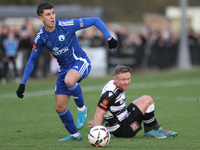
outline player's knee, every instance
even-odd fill
[[[57,105],[55,106],[56,112],[61,113],[59,112],[64,112],[66,109],[67,108],[62,105]]]
[[[71,79],[67,78],[66,77],[64,81],[67,87],[71,87],[75,84]]]
[[[150,105],[154,103],[153,100],[153,98],[151,96],[147,95],[143,95],[142,97],[145,103],[145,104]]]

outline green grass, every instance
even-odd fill
[[[154,150],[169,149],[179,150],[186,149],[199,149],[200,145],[200,126],[199,128],[200,120],[200,68],[188,71],[169,71],[149,73],[138,73],[132,75],[132,83],[129,90],[126,92],[127,100],[127,105],[133,100],[142,95],[149,95],[154,99],[156,108],[155,114],[160,126],[165,129],[175,131],[179,133],[177,137],[163,140],[149,139],[143,139],[143,129],[133,138],[116,138],[111,135],[111,141],[104,149],[114,150],[135,149],[150,149]],[[15,92],[18,87],[18,85],[14,83],[9,83],[5,85],[0,84],[0,150],[44,150],[48,149],[53,150],[70,149],[80,149],[86,150],[95,148],[88,143],[87,136],[89,129],[86,125],[80,132],[83,137],[83,141],[63,142],[58,142],[59,139],[68,136],[69,134],[63,126],[55,110],[54,86],[56,81],[56,78],[45,79],[35,80],[29,79],[26,85],[25,98],[21,99],[16,97]],[[92,120],[95,112],[97,103],[103,86],[108,80],[112,79],[112,76],[108,76],[101,78],[86,78],[81,84],[85,100],[85,104],[88,106],[89,110],[87,121]],[[76,123],[77,113],[77,109],[73,99],[70,99],[69,108],[73,115]]]

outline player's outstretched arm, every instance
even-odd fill
[[[118,41],[113,38],[110,34],[109,30],[108,29],[102,20],[98,17],[92,17],[90,18],[82,18],[83,24],[84,24],[83,28],[85,28],[89,27],[93,25],[99,29],[104,35],[106,38],[108,42],[108,45],[110,49],[115,48],[118,46]]]
[[[104,122],[103,115],[107,114],[105,113],[107,112],[103,110],[97,106],[97,108],[94,116],[94,120],[88,122],[89,125],[88,128],[91,128],[98,125],[103,125]]]
[[[25,86],[26,82],[30,76],[34,68],[36,60],[37,60],[38,56],[38,54],[34,52],[32,52],[30,57],[25,68],[25,69],[22,80],[16,92],[16,93],[19,98],[23,98],[24,96]]]

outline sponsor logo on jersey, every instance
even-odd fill
[[[60,55],[68,51],[69,50],[67,46],[66,48],[60,50],[56,47],[55,46],[52,50],[52,54],[55,56]]]
[[[58,25],[59,24],[61,26],[70,26],[74,25],[74,21],[72,20],[68,21],[59,21]]]
[[[83,20],[81,19],[79,19],[79,27],[83,27]]]
[[[37,52],[38,50],[37,51],[37,46],[34,42],[32,49],[33,49],[33,51]]]
[[[55,47],[51,50],[56,51],[60,50],[59,49],[58,47]]]
[[[129,126],[131,127],[133,131],[136,131],[139,127],[138,123],[136,121],[134,122]]]
[[[58,39],[60,40],[58,41],[64,41],[65,40],[65,36],[63,35],[59,35]]]
[[[105,108],[107,108],[108,100],[104,99],[102,103],[99,104]]]

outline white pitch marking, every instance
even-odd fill
[[[147,88],[157,88],[174,87],[178,86],[193,85],[200,85],[200,79],[190,79],[188,80],[178,80],[172,81],[156,82],[138,83],[131,83],[129,87],[129,89]],[[30,92],[26,92],[24,93],[25,97],[46,96],[44,95],[54,95],[54,91],[53,89],[51,90],[36,91]],[[83,86],[82,89],[83,92],[100,91],[101,91],[104,85],[98,85],[96,86]],[[17,98],[17,95],[14,93],[7,93],[5,94],[0,94],[0,99],[3,98]]]

